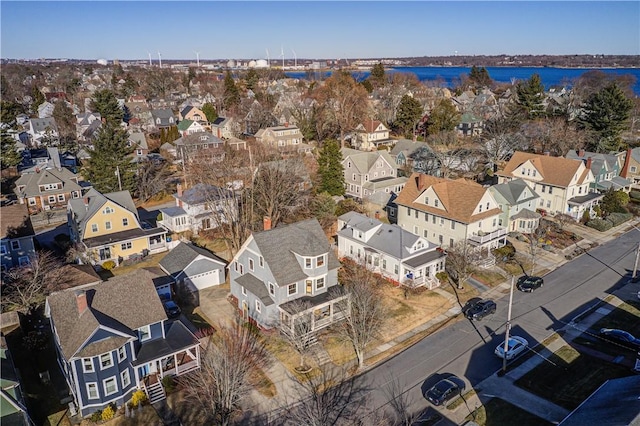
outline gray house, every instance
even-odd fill
[[[14,204],[0,207],[1,225],[2,232],[0,245],[1,261],[1,267],[3,272],[17,266],[23,266],[29,264],[31,257],[35,255],[35,249],[33,240],[35,235],[26,205],[24,204]]]
[[[251,235],[232,260],[229,267],[231,293],[242,316],[262,328],[271,329],[281,324],[295,333],[294,321],[302,317],[307,318],[311,323],[310,331],[316,331],[344,318],[348,313],[348,301],[346,295],[338,295],[331,291],[338,283],[338,269],[340,265],[317,219],[311,219],[270,229],[270,220],[265,217],[265,230]]]
[[[374,198],[378,195],[386,196],[383,205],[389,197],[392,191],[398,193],[402,190],[407,180],[407,177],[398,177],[397,172],[397,164],[386,150],[381,151],[365,152],[347,148],[343,148],[341,151],[343,158],[342,162],[346,187],[346,195],[360,199],[367,199]]]
[[[180,242],[177,246],[170,251],[160,262],[159,265],[163,271],[173,277],[178,284],[185,284],[191,292],[209,287],[219,285],[225,283],[225,274],[226,262],[217,256],[205,249],[189,243]]]
[[[535,211],[539,201],[539,195],[522,179],[517,179],[508,182],[492,186],[488,189],[494,197],[502,211],[498,220],[498,225],[506,227],[509,232],[520,232],[529,234],[535,231],[538,227],[541,215]]]
[[[162,128],[168,128],[177,125],[177,120],[172,110],[168,108],[162,109],[155,109],[151,111],[151,113],[155,127],[159,129]]]

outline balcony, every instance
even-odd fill
[[[468,237],[468,241],[473,245],[477,246],[481,246],[502,238],[505,238],[507,233],[507,228],[500,228],[490,233],[484,233],[480,232],[472,235]]]

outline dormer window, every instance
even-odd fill
[[[139,340],[141,341],[145,341],[150,339],[151,338],[150,327],[151,326],[147,325],[140,328],[139,329]]]
[[[115,212],[113,211],[115,210],[110,207],[106,207],[104,211],[102,212],[105,214],[109,214]]]
[[[309,269],[312,268],[312,259],[310,258],[305,258],[305,269]]]
[[[316,267],[322,267],[325,263],[325,258],[323,254],[322,256],[318,256],[316,259]]]

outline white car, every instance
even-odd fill
[[[528,345],[528,341],[522,337],[518,336],[510,336],[508,343],[508,347],[506,355],[506,360],[511,360],[522,352],[527,349]],[[502,343],[496,347],[495,352],[496,355],[501,358],[505,358],[504,353],[504,343]]]

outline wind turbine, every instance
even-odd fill
[[[197,60],[197,66],[199,69],[200,65],[199,58],[199,53],[201,52],[195,51],[193,52],[196,54]]]
[[[151,68],[152,64],[152,59],[151,54],[152,53],[148,52],[149,60],[149,65]]]
[[[283,46],[281,44],[281,50],[282,66],[283,71],[285,67],[285,62]]]
[[[265,49],[266,51],[267,67],[270,67],[270,61],[268,48]]]
[[[294,68],[297,69],[297,57],[295,52],[292,47],[292,49],[291,49],[294,56]]]
[[[161,69],[162,65],[162,59],[160,51],[158,51],[159,61],[159,66]]]

